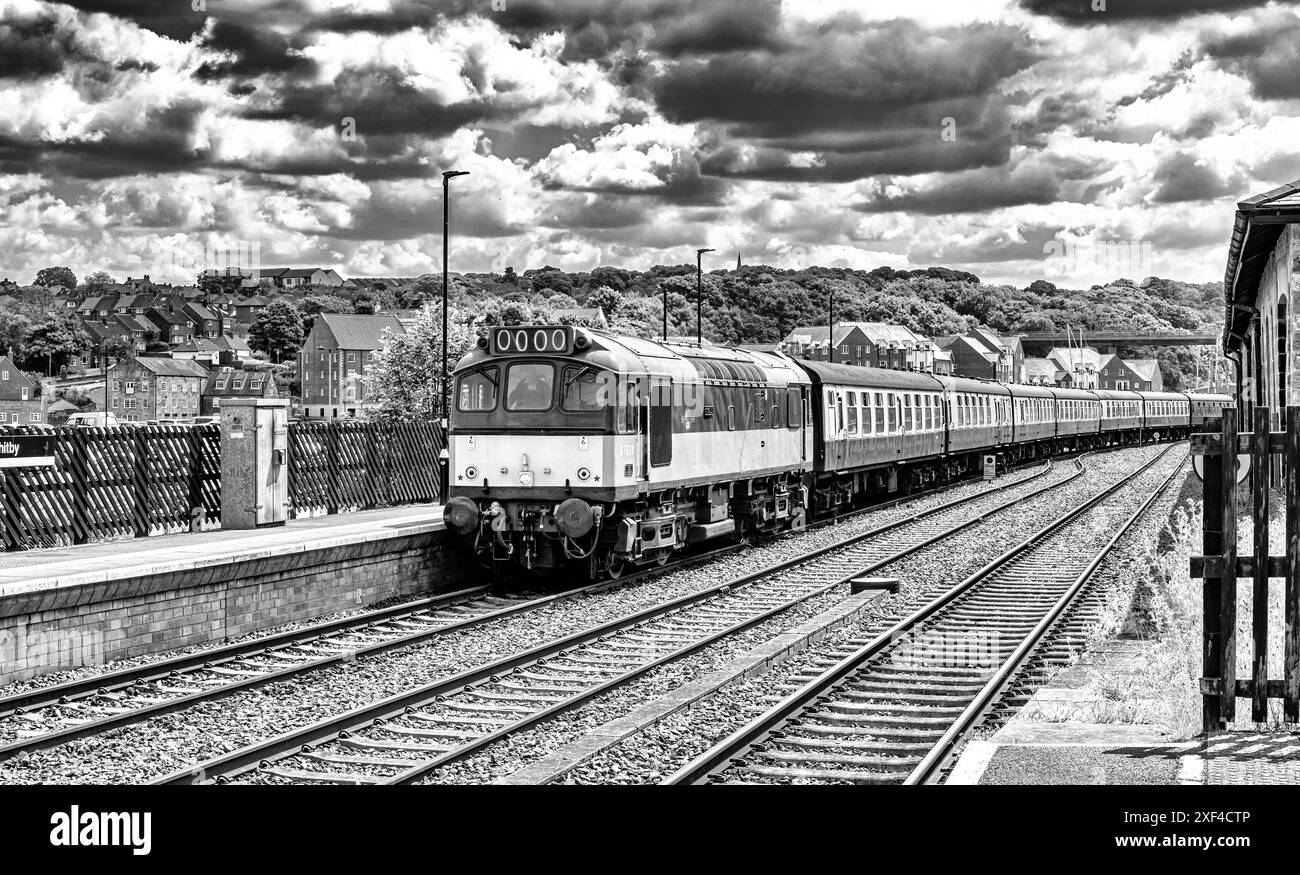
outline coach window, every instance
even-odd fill
[[[857,392],[851,391],[847,393],[847,430],[849,434],[857,434],[858,430],[858,413]]]
[[[458,409],[465,412],[487,412],[495,409],[499,372],[496,367],[487,367],[482,370],[471,372],[462,376],[459,382],[458,401]]]
[[[574,412],[593,412],[601,410],[606,406],[607,390],[597,369],[587,366],[571,366],[564,368],[561,406],[564,410]]]
[[[882,393],[876,392],[874,395],[874,412],[875,424],[874,431],[878,434],[883,433],[886,429],[886,412]]]

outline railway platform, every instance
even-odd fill
[[[33,676],[240,636],[288,622],[302,621],[400,596],[412,596],[456,587],[466,571],[444,553],[442,518],[436,505],[406,506],[296,520],[288,525],[234,532],[217,530],[0,554],[0,684]]]
[[[1099,692],[1090,681],[1099,665],[1121,679],[1126,671],[1140,671],[1144,641],[1112,640],[1104,643],[1036,693],[1018,715],[987,739],[968,744],[946,783],[991,785],[1058,784],[1141,785],[1199,785],[1300,784],[1300,733],[1237,731],[1183,740],[1162,722],[1130,722],[1127,718],[1153,714],[1152,702],[1118,701]]]

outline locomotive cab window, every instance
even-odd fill
[[[596,412],[604,409],[607,405],[608,389],[598,370],[589,366],[567,366],[563,371],[561,406],[563,410],[571,412]]]
[[[460,378],[457,395],[458,401],[458,409],[464,412],[488,412],[496,409],[496,400],[499,381],[499,370],[495,367],[488,367],[464,375]]]
[[[552,405],[554,382],[554,365],[543,363],[516,363],[508,366],[507,375],[506,409],[512,411],[540,411],[549,409]]]
[[[787,420],[789,428],[798,428],[802,426],[802,398],[799,389],[789,389],[787,392]]]

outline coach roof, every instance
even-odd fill
[[[813,374],[816,381],[832,385],[858,386],[876,389],[895,389],[911,391],[938,391],[942,388],[939,380],[929,374],[804,360],[800,360],[799,365]]]

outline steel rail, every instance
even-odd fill
[[[1185,466],[1185,462],[1179,464],[1173,471],[1123,524],[1094,557],[1038,624],[1031,630],[980,691],[973,702],[968,706],[907,777],[903,784],[932,783],[956,747],[981,721],[998,700],[1006,684],[1014,677],[1030,654],[1048,637],[1057,620],[1078,595],[1116,544],[1165,491]]]
[[[754,571],[537,646],[338,715],[157,778],[153,784],[188,784],[208,782],[212,774],[222,781],[337,738],[344,733],[364,728],[485,682],[513,670],[536,663],[680,609],[753,584],[761,580],[947,511],[1032,482],[1048,474],[1054,467],[1050,461],[1041,472],[973,495],[953,500]],[[866,572],[924,548],[1013,505],[1069,483],[1084,472],[1081,461],[1074,459],[1077,470],[1067,477],[1000,504],[865,568]],[[865,572],[858,569],[840,579],[837,584]]]
[[[247,677],[40,734],[0,744],[0,762],[24,752],[34,752],[183,709],[204,701],[212,701],[243,691],[406,646],[537,609],[551,603],[624,586],[712,560],[742,548],[742,543],[692,555],[672,564],[640,570],[629,575],[523,601],[486,612],[362,646],[346,648],[340,652],[269,671],[260,671]],[[75,704],[90,697],[128,690],[136,685],[181,679],[183,672],[197,672],[263,656],[269,653],[325,642],[333,635],[362,633],[384,623],[467,604],[493,594],[491,586],[479,586],[263,637],[38,689],[0,699],[0,719],[60,705]],[[955,486],[904,496],[817,523],[818,527],[920,499]],[[1050,459],[1040,472],[936,507],[935,512],[1021,485],[1048,474],[1054,467]],[[903,522],[914,521],[930,512],[924,511]]]
[[[1132,475],[1127,476],[1051,522],[982,567],[954,586],[879,634],[869,642],[837,662],[739,729],[661,781],[665,785],[707,782],[710,777],[724,770],[747,751],[767,738],[771,732],[788,722],[794,715],[844,681],[856,670],[880,654],[909,631],[930,619],[957,598],[968,592],[1011,560],[1026,553],[1037,543],[1060,529],[1126,485],[1159,462],[1176,445],[1172,444]]]

